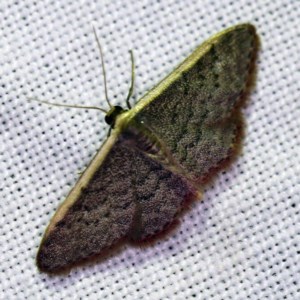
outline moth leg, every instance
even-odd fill
[[[130,109],[131,109],[131,106],[129,101],[132,95],[134,86],[135,78],[135,68],[133,52],[132,50],[128,51],[130,52],[131,60],[131,83],[126,100],[127,107]]]
[[[110,137],[112,128],[110,126],[107,134],[107,138],[109,138]]]

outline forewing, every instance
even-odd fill
[[[132,182],[127,169],[130,162],[124,159],[124,150],[116,141],[117,137],[111,137],[102,148],[90,164],[66,199],[53,217],[41,243],[37,257],[37,264],[40,269],[47,272],[54,272],[82,259],[98,253],[114,244],[128,233],[133,219],[135,209],[134,196],[132,188]]]
[[[196,192],[186,180],[164,168],[161,164],[153,160],[139,150],[130,146],[122,136],[117,134],[117,137],[111,137],[91,163],[65,201],[55,214],[43,238],[37,257],[37,264],[40,270],[47,272],[55,272],[83,259],[100,253],[125,238],[133,240],[143,239],[161,230],[173,220],[180,209],[183,202],[187,199],[196,196]]]
[[[248,24],[244,24],[230,28],[214,37],[195,50],[193,54],[189,57],[171,74],[156,87],[143,97],[136,107],[137,114],[135,118],[152,130],[165,144],[175,159],[193,181],[200,181],[206,178],[210,170],[214,169],[229,156],[235,146],[240,120],[233,112],[237,106],[245,89],[257,45],[257,39],[254,27]]]

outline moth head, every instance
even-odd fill
[[[105,122],[113,128],[114,128],[115,123],[118,116],[126,111],[125,109],[124,109],[120,106],[112,106],[110,110],[107,113],[105,117]]]

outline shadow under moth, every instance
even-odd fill
[[[140,242],[151,239],[167,229],[176,219],[186,203],[200,197],[203,186],[224,164],[237,149],[242,121],[240,117],[242,100],[249,83],[255,60],[258,40],[254,26],[247,24],[241,24],[222,31],[202,44],[171,73],[137,102],[130,110],[112,105],[105,118],[111,129],[110,135],[99,150],[65,200],[57,210],[44,235],[37,254],[37,266],[42,272],[54,273],[71,266],[90,257],[98,256],[122,241]]]

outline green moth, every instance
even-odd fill
[[[236,116],[240,113],[239,107],[249,80],[257,49],[257,35],[254,27],[249,24],[242,24],[230,28],[214,36],[200,46],[169,75],[137,102],[133,108],[127,110],[118,106],[112,107],[106,116],[106,121],[111,127],[111,133],[53,217],[43,237],[37,256],[37,265],[40,270],[49,273],[59,271],[87,258],[101,253],[122,241],[132,241],[137,242],[149,239],[166,229],[176,218],[186,202],[200,197],[204,182],[211,178],[224,164],[236,149],[242,120]]]

